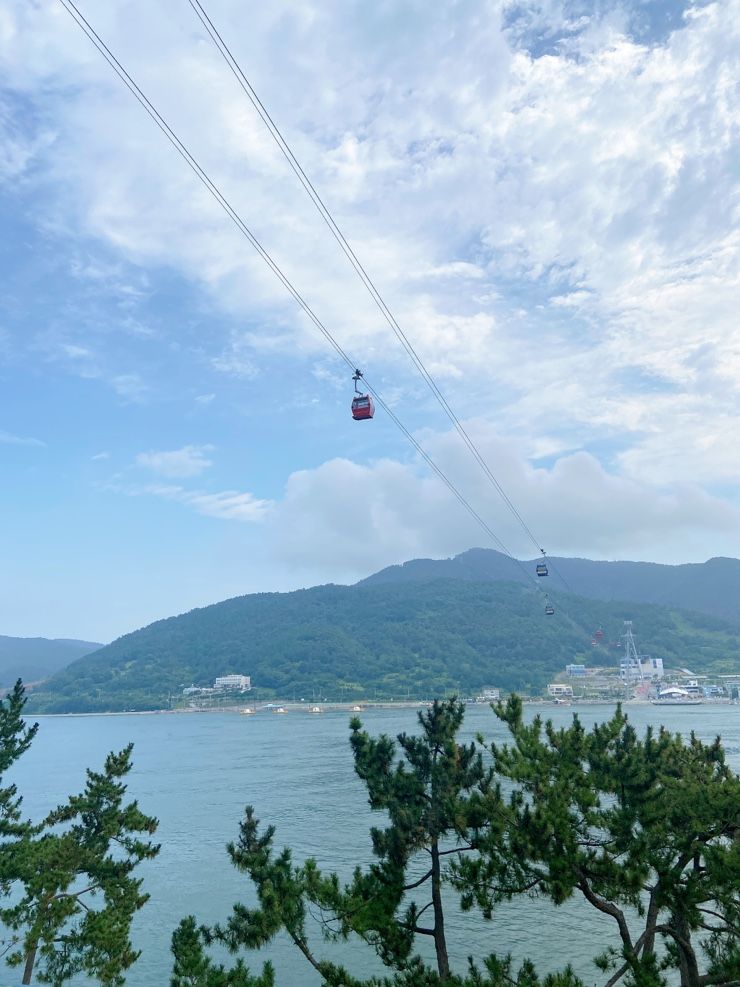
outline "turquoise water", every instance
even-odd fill
[[[85,767],[100,767],[106,753],[134,741],[134,765],[128,789],[144,811],[159,817],[160,856],[140,869],[151,898],[136,921],[135,940],[143,955],[127,977],[130,987],[167,987],[171,968],[170,935],[180,918],[192,912],[204,924],[226,919],[233,901],[253,902],[249,881],[232,869],[225,851],[225,842],[236,838],[245,803],[253,804],[260,819],[276,825],[276,846],[291,845],[298,860],[313,854],[321,867],[348,875],[355,865],[369,861],[368,828],[382,818],[367,808],[364,787],[353,773],[346,712],[328,712],[318,717],[295,711],[282,717],[265,713],[250,717],[231,714],[158,715],[41,718],[38,736],[15,775],[28,813],[36,817],[84,785]],[[512,951],[517,958],[531,957],[542,971],[558,969],[570,961],[588,983],[602,981],[589,960],[614,937],[610,922],[577,901],[557,909],[544,902],[521,901],[502,908],[491,924],[452,913],[447,926],[452,962],[462,970],[467,957]],[[665,707],[637,706],[627,709],[630,719],[640,731],[650,722],[686,733],[693,729],[705,741],[721,734],[731,765],[740,772],[740,706]],[[291,945],[279,941],[264,953],[277,967],[279,986],[319,984],[319,978]],[[414,731],[417,716],[412,709],[382,709],[363,712],[362,720],[371,733]],[[381,971],[373,955],[360,945],[318,946],[318,952],[345,961],[358,976]],[[480,730],[490,739],[504,739],[504,732],[487,706],[469,708],[463,734],[469,738]],[[578,713],[586,725],[611,715],[614,707],[582,707]],[[549,707],[543,711],[556,722],[569,722],[573,709]],[[256,955],[247,959],[255,970],[260,962]]]

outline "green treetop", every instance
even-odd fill
[[[513,783],[506,838],[491,842],[481,855],[456,867],[456,881],[466,900],[489,910],[499,899],[502,884],[526,886],[559,904],[577,894],[614,923],[622,948],[605,951],[596,961],[609,975],[605,987],[612,987],[623,977],[638,987],[667,983],[665,970],[678,970],[682,987],[736,984],[740,979],[740,780],[727,766],[719,739],[705,746],[692,734],[688,742],[662,728],[656,733],[650,727],[641,740],[620,708],[609,721],[586,731],[576,715],[571,725],[560,730],[536,717],[531,725],[524,724],[521,702],[514,696],[496,711],[510,729],[512,744],[491,747],[496,773]]]
[[[464,716],[464,705],[454,700],[434,703],[419,715],[420,734],[373,738],[353,718],[350,739],[356,772],[366,785],[370,807],[387,815],[387,825],[370,830],[374,862],[365,869],[357,867],[349,883],[342,883],[336,874],[323,875],[312,858],[297,866],[289,848],[277,855],[273,849],[274,827],[261,831],[252,808],[248,806],[237,843],[227,847],[233,863],[255,882],[258,908],[236,904],[226,926],[213,929],[206,936],[224,943],[232,950],[260,948],[283,930],[330,987],[380,987],[391,984],[406,987],[500,987],[513,981],[509,960],[487,959],[484,974],[472,968],[462,977],[450,972],[443,891],[450,879],[449,861],[476,852],[484,837],[488,846],[501,826],[501,796],[476,744],[461,745],[456,738]],[[331,941],[355,936],[374,948],[384,964],[394,972],[391,979],[358,979],[342,966],[319,958],[311,942],[307,915],[312,907],[321,914],[324,938]],[[431,939],[436,960],[431,967],[415,949],[419,937]],[[536,987],[540,983],[530,965],[525,965],[516,980],[524,987]],[[577,980],[567,973],[561,978],[547,979],[548,987],[573,987]],[[183,937],[194,921],[188,918],[180,927]],[[184,948],[175,949],[176,963],[183,963]],[[419,861],[423,861],[422,876],[416,876]]]
[[[619,708],[612,720],[586,731],[576,716],[563,730],[539,719],[525,725],[520,700],[515,697],[496,711],[510,731],[509,745],[492,745],[487,758],[482,740],[465,746],[456,740],[465,709],[458,701],[438,702],[419,715],[420,734],[372,738],[353,719],[350,738],[356,771],[367,787],[370,807],[386,815],[386,825],[371,828],[373,862],[343,883],[336,874],[322,874],[312,858],[298,866],[290,849],[274,852],[274,827],[263,830],[248,806],[237,843],[227,847],[234,865],[253,880],[259,902],[254,909],[238,903],[225,926],[196,931],[192,917],[180,925],[180,947],[175,944],[176,970],[189,963],[195,980],[173,980],[173,987],[212,987],[202,943],[216,939],[235,951],[262,947],[283,930],[330,987],[583,987],[570,969],[540,979],[528,959],[515,972],[510,957],[471,958],[464,974],[450,970],[444,910],[451,891],[457,893],[464,911],[476,907],[490,920],[500,902],[525,894],[549,898],[555,907],[578,894],[614,924],[621,946],[594,958],[610,987],[622,980],[632,987],[665,987],[669,971],[678,972],[682,987],[737,987],[740,982],[740,927],[737,889],[740,885],[740,781],[727,767],[721,746],[650,730],[640,740]],[[320,915],[324,940],[357,938],[371,945],[391,974],[385,978],[359,979],[342,966],[319,957],[311,940],[309,913]],[[433,942],[435,961],[431,966],[416,947],[425,936]],[[499,784],[505,780],[508,793],[504,799]]]
[[[119,753],[108,754],[102,772],[88,771],[85,790],[52,811],[37,825],[21,819],[21,803],[14,786],[0,788],[0,860],[3,893],[11,900],[0,908],[0,921],[12,934],[6,946],[7,962],[23,966],[23,984],[31,984],[35,972],[42,982],[60,985],[82,972],[106,987],[117,987],[125,983],[125,972],[137,958],[129,937],[132,918],[148,899],[134,871],[141,861],[154,857],[160,848],[148,839],[156,830],[157,820],[142,813],[135,802],[125,802],[125,778],[131,768],[131,744]],[[28,747],[37,727],[26,727],[21,716],[25,699],[20,681],[7,699],[0,702],[0,769],[7,770]]]

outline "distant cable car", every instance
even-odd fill
[[[536,573],[537,577],[544,577],[548,576],[548,568],[546,562],[545,553],[545,549],[540,549],[542,555],[542,559],[536,566]]]
[[[546,595],[545,613],[547,616],[551,616],[555,614],[555,609],[549,601],[548,597]]]
[[[355,395],[352,401],[351,408],[352,416],[354,420],[364,420],[373,418],[375,409],[373,400],[369,394],[361,392],[358,387],[358,383],[362,378],[362,372],[356,368],[353,378],[355,389]]]

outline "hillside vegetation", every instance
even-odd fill
[[[102,646],[98,643],[68,639],[23,638],[0,635],[0,689],[9,687],[20,677],[26,682],[33,682],[45,679],[82,656],[97,650]]]
[[[550,560],[552,587],[592,599],[630,601],[649,603],[701,612],[740,624],[740,560],[731,558],[713,558],[704,563],[669,565],[648,562],[608,561],[555,557]],[[519,564],[506,555],[490,549],[471,549],[452,558],[440,560],[418,559],[384,569],[365,580],[363,585],[377,585],[381,583],[423,582],[444,578],[450,578],[474,581],[508,581],[528,583],[536,560]]]
[[[624,619],[632,619],[641,650],[663,657],[668,666],[717,671],[737,667],[740,630],[716,618],[649,605],[608,603],[566,596],[556,598],[557,615],[545,618],[541,596],[515,583],[449,580],[317,588],[302,591],[244,596],[163,620],[121,638],[63,670],[32,696],[29,710],[59,712],[163,708],[188,685],[211,685],[215,676],[234,672],[250,675],[261,699],[273,696],[333,699],[427,697],[453,690],[472,695],[487,685],[538,693],[566,663],[577,660],[614,665],[619,652],[591,648],[592,631],[603,626],[605,642],[619,638]]]

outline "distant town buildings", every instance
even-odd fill
[[[569,684],[558,682],[550,684],[547,688],[548,697],[559,700],[572,698],[589,701],[635,697],[644,701],[650,699],[683,701],[694,700],[717,702],[740,700],[740,673],[708,676],[695,674],[687,669],[665,669],[663,659],[638,654],[635,650],[630,657],[622,657],[618,667],[590,667],[581,663],[566,664],[564,671]]]
[[[570,683],[557,682],[547,685],[547,694],[557,701],[568,700],[572,697],[587,701],[634,697],[643,701],[650,699],[662,701],[734,701],[740,698],[740,674],[711,676],[715,680],[706,683],[707,675],[698,675],[686,668],[665,669],[663,659],[639,653],[633,630],[632,620],[625,620],[619,642],[611,642],[609,647],[616,646],[621,649],[618,667],[599,664],[592,668],[578,661],[565,665],[565,677]],[[597,648],[605,633],[600,628],[593,636],[592,644]]]

